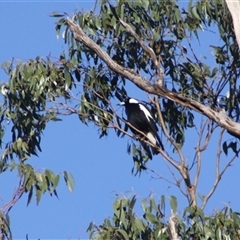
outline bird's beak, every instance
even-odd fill
[[[126,105],[125,104],[125,102],[121,102],[117,105],[122,106]]]

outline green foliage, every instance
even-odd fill
[[[239,150],[237,146],[237,142],[230,141],[228,145],[226,140],[225,142],[224,142],[222,147],[225,154],[228,155],[228,149],[231,149],[238,157]]]
[[[56,186],[57,188],[59,181],[59,175],[54,174],[51,170],[46,170],[42,173],[34,171],[34,169],[28,164],[21,164],[19,167],[19,176],[24,179],[23,182],[22,187],[24,187],[26,193],[27,191],[28,193],[28,200],[27,205],[29,204],[32,198],[34,192],[35,190],[36,200],[37,204],[39,204],[42,194],[46,192],[47,191],[51,194],[49,195],[55,194],[53,195],[57,196]]]
[[[61,120],[56,113],[51,107],[51,103],[59,99],[69,99],[69,95],[68,90],[73,88],[73,79],[70,73],[70,67],[64,60],[64,56],[59,63],[52,63],[50,59],[44,60],[37,57],[36,60],[30,60],[26,63],[18,62],[15,67],[15,62],[7,63],[3,63],[2,67],[9,76],[9,82],[2,84],[1,89],[3,101],[0,110],[1,147],[4,151],[0,160],[0,173],[2,174],[8,170],[12,171],[17,169],[20,182],[17,192],[16,199],[20,198],[24,192],[28,195],[27,206],[31,201],[34,196],[38,205],[43,194],[47,192],[51,195],[58,197],[56,189],[59,183],[60,176],[47,169],[42,172],[37,171],[27,162],[33,155],[38,156],[38,152],[42,152],[41,145],[41,138],[47,124],[51,121],[59,121]],[[16,200],[14,199],[5,211],[1,212],[2,216],[1,231],[4,236],[8,236],[11,240],[11,233],[8,219],[9,219],[8,213]],[[73,191],[73,178],[70,173],[64,172],[64,178],[69,189]]]
[[[91,39],[109,54],[111,58],[119,64],[142,74],[147,73],[150,77],[150,81],[155,80],[156,70],[151,58],[142,48],[138,41],[125,30],[118,20],[121,19],[130,25],[135,32],[146,44],[152,48],[157,58],[162,61],[167,81],[166,86],[186,96],[215,109],[219,109],[218,100],[226,92],[225,87],[229,84],[231,102],[227,101],[224,107],[230,116],[238,121],[239,115],[239,100],[240,91],[236,86],[236,82],[239,76],[239,53],[231,21],[223,21],[231,18],[223,1],[210,2],[206,1],[200,1],[196,2],[190,1],[186,9],[181,10],[176,1],[167,1],[162,4],[157,1],[120,1],[114,6],[106,1],[102,1],[99,16],[91,12],[87,13],[80,12],[74,16],[75,20]],[[57,24],[57,34],[64,29],[65,40],[69,48],[67,61],[76,66],[75,74],[77,81],[81,83],[82,89],[81,102],[79,108],[81,122],[94,121],[98,117],[97,124],[100,128],[100,137],[107,135],[107,130],[110,124],[114,120],[113,115],[114,111],[110,103],[116,99],[121,100],[128,94],[125,88],[125,80],[113,71],[109,71],[105,63],[93,52],[83,44],[76,41],[66,24],[65,17],[61,18]],[[175,139],[179,146],[183,146],[185,141],[185,131],[195,125],[194,114],[189,109],[179,106],[171,101],[162,99],[160,103],[165,122],[170,135]],[[195,54],[188,36],[194,37],[201,41],[202,30],[209,27],[214,28],[216,23],[221,40],[218,46],[213,46],[213,59],[220,67],[211,67],[203,59],[199,59]],[[144,152],[139,149],[138,154],[133,150],[134,162],[144,162],[146,157]]]
[[[103,225],[97,227],[93,222],[89,224],[88,230],[90,239],[158,239],[156,238],[166,239],[162,237],[168,236],[166,229],[166,224],[162,221],[163,215],[160,209],[160,205],[157,205],[153,197],[151,197],[142,201],[142,206],[144,213],[143,217],[141,218],[137,216],[134,210],[135,205],[137,200],[135,196],[128,198],[117,198],[113,204],[114,216],[110,218],[104,220]]]
[[[75,183],[74,178],[72,174],[69,172],[65,171],[63,172],[64,176],[64,179],[68,188],[72,193],[74,189],[74,185]]]
[[[18,157],[21,163],[27,160],[32,155],[37,155],[37,151],[41,151],[40,143],[41,141],[41,135],[46,126],[49,121],[58,121],[60,120],[52,110],[47,111],[47,102],[53,100],[58,97],[68,97],[66,90],[67,87],[71,87],[66,78],[66,66],[65,69],[65,73],[61,68],[54,66],[54,64],[49,61],[45,61],[38,58],[35,61],[31,60],[25,64],[20,63],[13,69],[13,63],[9,64],[5,63],[3,66],[10,78],[8,85],[2,85],[2,91],[4,94],[4,102],[1,108],[1,117],[0,121],[2,132],[2,139],[4,136],[4,129],[7,121],[7,127],[11,127],[11,143],[8,143],[5,147],[5,152],[1,159],[1,172],[5,171],[8,163],[11,162],[11,167],[15,167],[15,162],[14,157]]]
[[[114,213],[113,217],[106,218],[102,225],[98,226],[93,222],[89,225],[88,230],[90,239],[139,239],[171,239],[168,222],[168,217],[163,214],[166,214],[165,205],[165,200],[164,196],[158,205],[157,201],[151,196],[146,199],[142,200],[143,215],[141,217],[135,213],[136,196],[128,198],[122,197],[118,197],[113,204]],[[179,214],[175,225],[178,236],[182,239],[198,240],[203,239],[227,239],[236,240],[240,238],[240,214],[232,211],[229,207],[226,207],[211,216],[207,216],[200,208],[194,207],[187,207],[182,216]],[[176,198],[172,196],[170,199],[170,203],[171,207],[177,203]]]
[[[1,237],[3,236],[4,237],[7,236],[8,239],[12,239],[12,234],[10,228],[10,218],[8,214],[4,215],[0,210],[0,230],[2,235]],[[2,240],[3,239],[4,239],[3,237]]]
[[[240,73],[239,49],[237,44],[231,17],[224,1],[189,1],[188,6],[182,9],[177,1],[171,1],[141,0],[139,1],[117,1],[114,6],[107,1],[101,1],[99,14],[91,12],[86,13],[80,12],[75,15],[74,19],[93,41],[99,45],[117,64],[130,69],[143,76],[147,75],[152,84],[156,78],[157,70],[150,56],[144,50],[141,45],[120,23],[120,19],[127,23],[146,45],[153,49],[157,59],[165,71],[165,87],[207,106],[216,111],[223,107],[228,116],[239,122],[239,115],[240,88],[237,84]],[[83,124],[93,123],[98,127],[99,137],[107,136],[110,128],[114,128],[118,137],[124,137],[128,129],[124,117],[118,115],[114,105],[133,92],[127,87],[126,80],[107,67],[106,63],[82,43],[76,41],[67,24],[67,15],[54,12],[51,16],[59,19],[56,25],[57,36],[64,35],[64,40],[68,47],[59,57],[58,61],[53,62],[51,58],[30,60],[25,63],[16,61],[3,63],[2,67],[9,77],[9,81],[0,85],[3,101],[0,107],[0,147],[5,150],[0,160],[0,173],[17,169],[21,183],[20,189],[28,194],[28,205],[35,194],[37,205],[45,192],[57,196],[56,189],[59,183],[60,176],[47,169],[40,173],[30,165],[28,160],[41,152],[41,140],[43,132],[50,121],[60,121],[59,115],[67,114],[76,114]],[[163,196],[159,204],[151,197],[142,201],[143,214],[141,218],[136,216],[134,209],[136,197],[129,198],[117,198],[114,204],[114,216],[108,219],[100,226],[91,223],[89,227],[90,238],[99,239],[170,239],[168,223],[164,216],[165,200]],[[239,214],[227,208],[210,217],[204,215],[204,211],[196,207],[185,208],[184,216],[177,218],[178,235],[183,239],[239,239]],[[185,134],[188,129],[196,126],[196,113],[170,100],[160,99],[159,104],[168,133],[180,148],[185,144]],[[202,41],[202,31],[209,33],[208,29],[215,29],[220,39],[217,45],[211,45],[213,59],[204,56],[200,59],[194,51],[193,40]],[[139,173],[147,168],[148,156],[133,140],[126,148],[133,156],[134,166],[132,173]],[[8,211],[0,212],[0,231],[11,239],[10,223]],[[222,148],[227,156],[230,149],[237,157],[239,149],[236,139],[224,141]],[[69,190],[73,192],[74,182],[73,176],[65,170],[62,175]],[[177,214],[177,198],[170,196],[170,207]],[[156,106],[151,103],[152,112],[157,122],[161,122]],[[225,95],[228,89],[229,96]]]

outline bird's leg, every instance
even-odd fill
[[[147,143],[151,145],[151,142],[144,136],[140,134],[135,134],[134,137],[134,139],[143,143],[144,141],[145,145]]]
[[[134,137],[135,139],[140,141],[140,140],[144,139],[142,138],[144,137],[139,134],[135,134]]]

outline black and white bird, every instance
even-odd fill
[[[127,117],[127,120],[133,127],[130,126],[131,131],[135,134],[139,136],[140,134],[141,138],[139,140],[141,143],[144,149],[147,153],[150,159],[152,159],[152,155],[148,145],[147,145],[146,141],[141,140],[143,139],[148,141],[154,145],[163,149],[164,151],[164,148],[159,136],[158,135],[158,129],[156,124],[152,115],[147,107],[147,106],[133,98],[127,98],[126,100],[120,103],[120,105],[124,105]],[[158,154],[158,152],[156,148],[152,146],[151,145],[152,153],[154,154]],[[141,136],[141,134],[136,130],[138,130],[143,133],[144,133],[145,136]]]

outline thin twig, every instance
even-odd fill
[[[191,184],[191,181],[189,173],[189,169],[186,167],[184,158],[181,150],[178,145],[173,138],[169,135],[165,125],[164,122],[157,96],[155,96],[155,105],[157,108],[158,115],[160,119],[163,129],[164,132],[167,137],[171,142],[177,150],[178,153],[181,161],[181,163],[176,166],[175,166],[183,178],[187,188],[188,192],[190,198],[188,198],[190,205],[196,205],[195,188],[195,186]],[[168,160],[167,157],[166,159]]]
[[[209,130],[206,137],[205,140],[203,147],[201,147],[201,143],[204,131],[208,123],[208,127],[209,125],[211,120],[207,118],[203,125],[201,124],[202,125],[200,129],[199,138],[196,149],[197,167],[195,175],[194,182],[195,189],[196,189],[198,184],[200,172],[201,170],[201,153],[207,146],[209,142],[211,134],[210,135]]]
[[[240,136],[240,123],[237,123],[225,114],[223,119],[223,115],[199,102],[185,97],[180,94],[170,91],[164,87],[156,84],[152,84],[148,81],[142,77],[137,72],[132,69],[127,68],[120,65],[111,58],[104,50],[85,34],[82,28],[78,24],[71,20],[72,19],[66,18],[66,24],[69,28],[72,33],[76,41],[80,42],[93,51],[97,54],[99,58],[101,58],[112,71],[116,73],[129,80],[139,88],[149,93],[164,97],[198,112],[206,116],[216,122],[217,124],[231,132],[234,132],[236,136]]]
[[[178,186],[177,180],[176,183],[169,180],[152,169],[146,166],[145,165],[146,169],[147,170],[156,175],[158,177],[151,176],[152,179],[162,179],[171,184],[172,185],[176,186],[177,188]]]
[[[216,160],[216,172],[215,181],[212,188],[209,192],[204,198],[203,203],[201,208],[204,209],[211,196],[212,196],[216,189],[223,175],[229,166],[231,166],[232,163],[237,157],[236,153],[231,159],[230,159],[222,170],[221,172],[220,169],[220,163],[222,150],[222,146],[221,146],[223,134],[225,130],[225,129],[222,128],[220,132],[220,134],[218,144],[218,148]]]
[[[185,161],[181,150],[179,146],[176,142],[169,134],[164,121],[161,110],[160,105],[158,99],[158,98],[156,95],[154,101],[151,100],[155,105],[157,109],[157,111],[161,125],[162,128],[164,133],[169,141],[171,142],[177,151],[179,155],[181,162],[182,165]]]
[[[188,194],[182,189],[181,185],[181,181],[176,178],[174,173],[168,163],[168,161],[165,161],[165,163],[167,166],[170,172],[176,183],[176,185],[179,189],[182,194],[186,197],[189,202],[190,202],[190,200]]]

